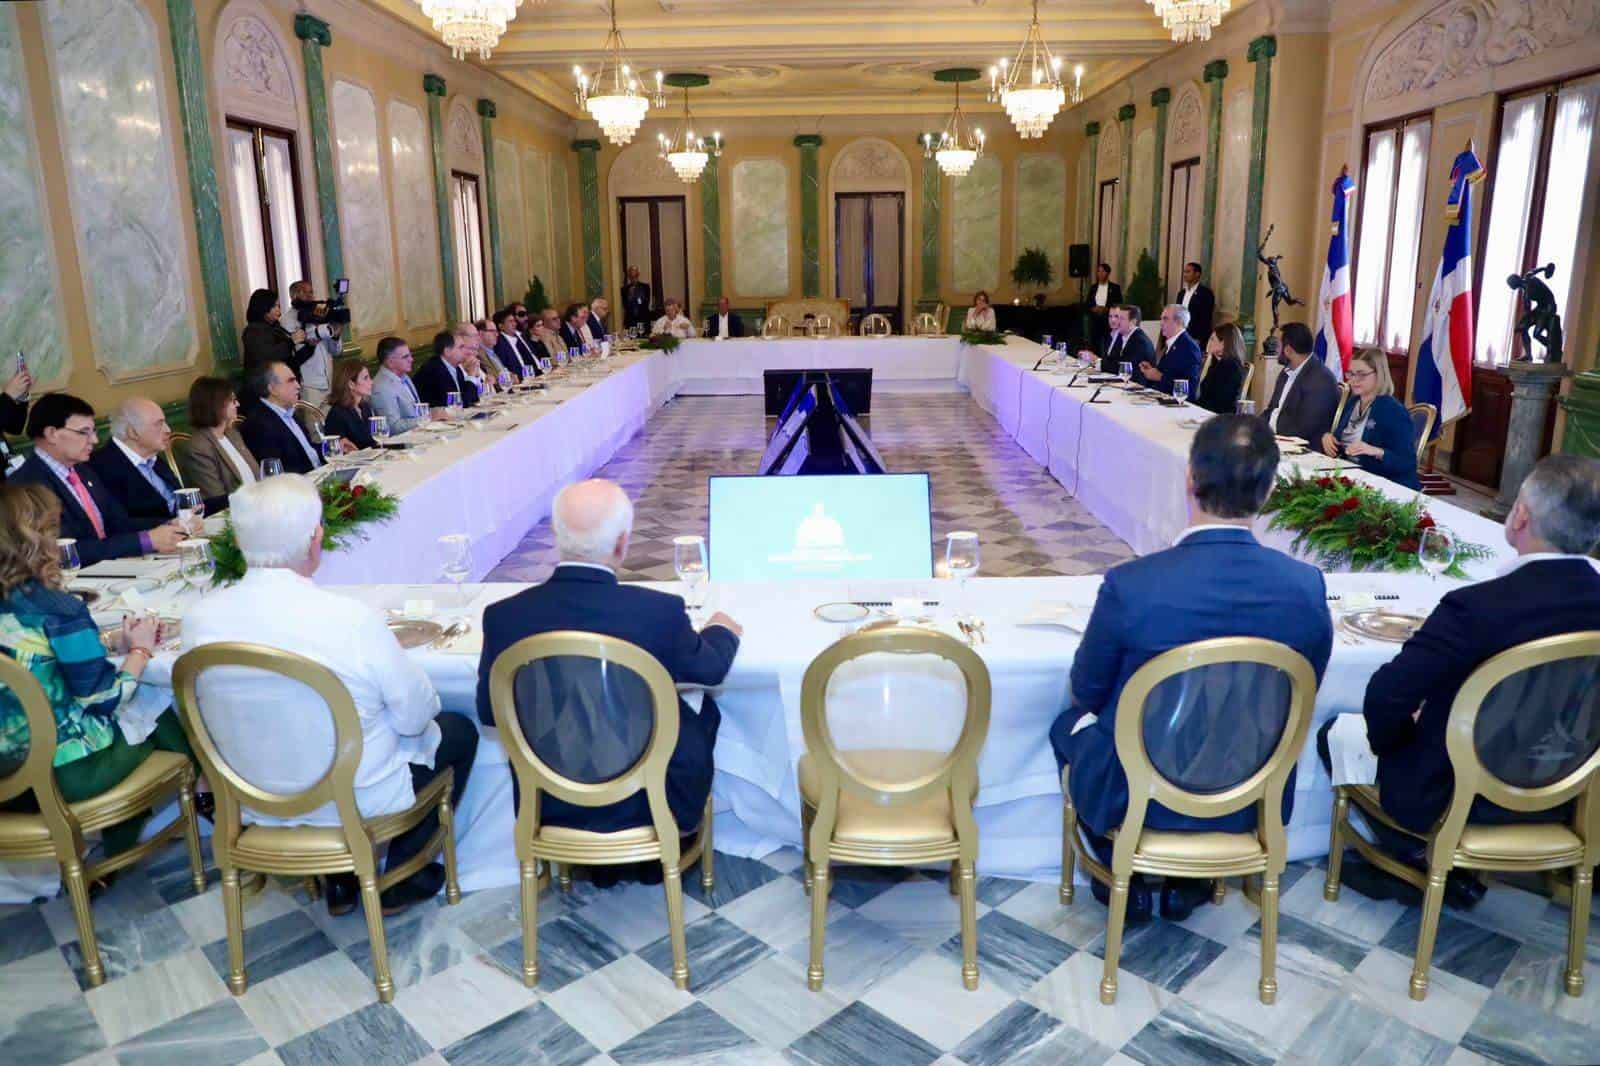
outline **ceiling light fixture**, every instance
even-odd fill
[[[622,37],[617,25],[615,0],[610,0],[610,30],[603,49],[604,55],[600,68],[591,81],[579,65],[573,68],[577,82],[577,102],[590,114],[613,144],[624,145],[630,142],[651,106],[664,107],[663,72],[656,71],[656,88],[653,94],[643,91],[626,58]]]
[[[1023,139],[1039,139],[1068,99],[1075,104],[1081,100],[1081,65],[1075,68],[1075,81],[1069,91],[1061,76],[1062,59],[1053,56],[1044,40],[1038,14],[1038,0],[1033,0],[1030,27],[1014,62],[1001,59],[998,65],[990,68],[990,101],[1001,103]]]
[[[688,99],[689,89],[709,85],[709,77],[701,74],[676,74],[666,75],[665,84],[683,89],[683,114],[676,133],[670,137],[663,133],[658,133],[660,155],[670,166],[681,181],[692,184],[700,178],[710,160],[720,154],[721,146],[720,132],[714,132],[710,142],[695,133]]]
[[[487,61],[523,0],[420,0],[420,7],[457,60],[463,60],[468,52],[477,52],[480,59]]]
[[[953,83],[956,88],[955,106],[946,123],[943,133],[937,137],[931,133],[923,134],[925,157],[934,159],[942,173],[953,178],[965,177],[985,151],[985,138],[982,129],[969,127],[960,104],[960,83],[978,80],[982,72],[971,68],[953,68],[934,72],[935,81]]]
[[[1173,41],[1179,43],[1209,40],[1213,29],[1219,25],[1223,17],[1230,10],[1231,0],[1149,0],[1156,14],[1160,16]]]

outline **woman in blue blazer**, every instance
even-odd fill
[[[1366,472],[1382,477],[1414,490],[1420,489],[1417,467],[1417,442],[1410,414],[1395,396],[1386,358],[1381,352],[1369,350],[1355,352],[1347,377],[1351,394],[1332,433],[1323,435],[1322,449],[1327,455],[1352,459]]]

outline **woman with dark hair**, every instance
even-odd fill
[[[995,311],[991,305],[989,294],[982,289],[975,294],[973,306],[967,311],[964,321],[964,330],[976,330],[994,332],[997,328]]]
[[[298,366],[305,360],[297,357],[297,351],[306,337],[301,329],[291,334],[280,325],[281,308],[277,294],[270,289],[258,289],[251,294],[246,311],[246,323],[241,336],[243,363],[246,372],[273,362],[283,362],[298,374]]]
[[[228,496],[244,484],[252,483],[260,477],[259,464],[234,425],[239,407],[233,384],[219,377],[200,377],[192,383],[188,399],[188,412],[193,434],[180,464],[185,483],[202,491],[207,513],[214,513],[226,509]]]
[[[367,366],[359,359],[352,358],[340,361],[334,369],[329,406],[324,420],[323,435],[340,437],[361,449],[375,447],[375,441],[370,431],[370,419],[373,413],[371,401],[374,384]]]
[[[1222,323],[1215,327],[1207,342],[1205,353],[1209,360],[1209,368],[1204,371],[1195,402],[1198,406],[1218,414],[1235,414],[1247,370],[1247,360],[1243,335],[1240,329],[1232,323]]]

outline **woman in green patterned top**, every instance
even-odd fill
[[[86,605],[60,587],[58,538],[61,513],[55,496],[46,489],[31,485],[0,485],[0,652],[21,664],[39,681],[50,702],[57,722],[56,781],[67,803],[81,802],[112,788],[134,771],[156,749],[192,754],[176,717],[170,710],[162,715],[153,734],[139,745],[128,744],[117,725],[117,712],[136,692],[138,680],[152,657],[158,624],[154,618],[128,619],[123,631],[125,658],[121,670],[111,664]],[[28,723],[19,702],[9,690],[0,689],[0,776],[14,771],[27,756]],[[102,841],[106,855],[116,854],[137,843],[142,816],[104,830]],[[4,805],[7,810],[38,810],[31,792]]]

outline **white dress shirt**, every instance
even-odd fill
[[[135,451],[119,438],[112,437],[112,442],[138,471],[147,483],[158,492],[166,503],[169,515],[175,515],[177,511],[176,498],[173,490],[160,476],[155,470],[156,454],[146,458]]]
[[[242,485],[254,484],[256,477],[249,464],[225,434],[218,439],[219,450],[228,463],[232,466],[239,477]]]
[[[1309,358],[1296,367],[1284,369],[1284,385],[1279,397],[1277,406],[1273,408],[1269,418],[1269,423],[1272,429],[1276,431],[1279,418],[1282,410],[1286,404],[1299,372],[1309,363]]]
[[[322,465],[322,459],[318,450],[310,443],[298,421],[294,416],[294,408],[286,409],[269,400],[264,402],[265,407],[277,415],[283,420],[310,460],[314,468]]]
[[[440,740],[438,696],[424,671],[406,655],[378,612],[363,603],[324,589],[287,569],[251,568],[237,584],[206,594],[183,618],[183,650],[224,641],[254,642],[302,655],[334,671],[350,692],[361,723],[363,752],[355,780],[356,803],[364,818],[404,810],[414,802],[410,764],[431,767]],[[267,790],[292,793],[314,784],[330,765],[334,750],[333,720],[324,703],[298,682],[234,668],[217,668],[200,677],[197,688],[206,723],[224,758],[246,779]],[[339,825],[338,813],[331,804],[289,820],[246,811],[245,820],[263,824]]]
[[[657,319],[652,326],[652,335],[657,335],[669,333],[681,339],[693,338],[696,334],[695,329],[690,319],[681,313],[674,318],[669,318],[664,315]]]
[[[1188,308],[1191,298],[1195,291],[1197,286],[1185,286],[1182,291],[1179,302],[1181,306]]]
[[[980,310],[976,307],[969,308],[966,314],[964,324],[966,329],[973,330],[984,330],[992,332],[996,330],[996,314],[992,306]]]
[[[1095,292],[1093,302],[1094,306],[1103,307],[1108,306],[1109,298],[1109,283],[1098,283],[1095,287]]]
[[[730,314],[719,314],[713,317],[713,331],[712,336],[716,338],[726,338],[730,336]]]
[[[1540,552],[1522,555],[1503,565],[1497,572],[1496,577],[1504,577],[1526,565],[1546,561],[1579,561],[1587,563],[1600,573],[1600,561],[1588,556],[1555,552]]]

